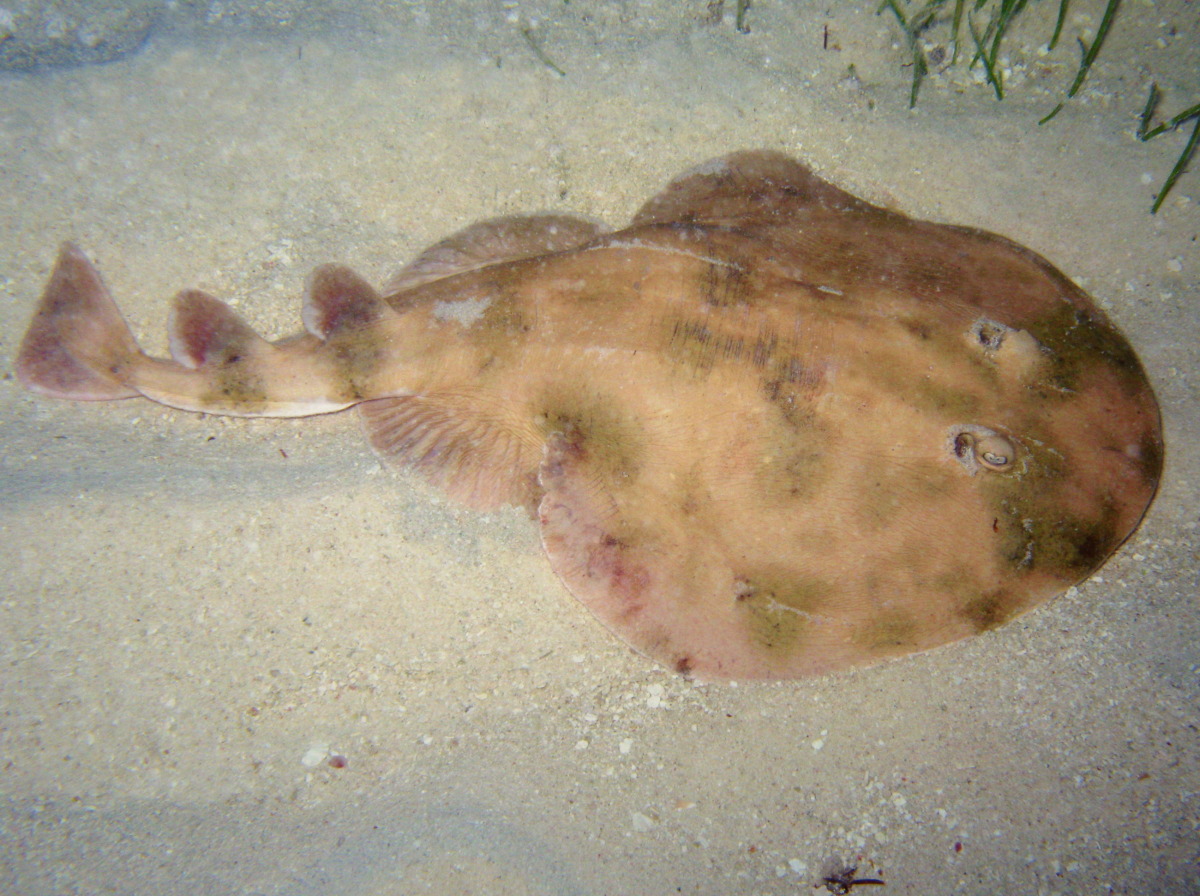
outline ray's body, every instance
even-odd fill
[[[482,222],[427,250],[379,293],[346,268],[326,265],[310,277],[302,310],[306,333],[273,344],[258,336],[223,303],[192,289],[177,296],[170,325],[171,360],[149,358],[135,344],[94,267],[76,247],[64,247],[18,358],[21,381],[39,393],[70,400],[144,397],[189,410],[247,416],[300,416],[358,406],[373,446],[389,461],[415,465],[459,499],[480,508],[515,502],[537,514],[550,563],[572,593],[633,647],[681,671],[709,678],[803,676],[909,653],[989,629],[1060,592],[1097,568],[1135,528],[1156,489],[1163,454],[1157,404],[1135,353],[1083,292],[1031,251],[982,231],[919,222],[855,199],[780,154],[751,151],[712,161],[678,178],[617,233],[565,216],[539,216]]]

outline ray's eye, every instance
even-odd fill
[[[992,435],[979,440],[975,447],[976,458],[984,465],[992,469],[999,470],[1007,469],[1012,464],[1014,453],[1013,444],[1006,438],[999,435]]]
[[[981,426],[964,426],[954,428],[951,432],[951,448],[955,456],[972,475],[981,468],[999,472],[1003,472],[1012,469],[1016,455],[1016,449],[1011,439]]]

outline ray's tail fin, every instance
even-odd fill
[[[169,328],[171,360],[149,357],[137,344],[95,267],[77,246],[65,243],[17,356],[16,375],[28,389],[49,397],[73,400],[108,400],[142,396],[175,408],[236,416],[302,416],[339,410],[364,400],[396,394],[379,383],[379,367],[387,363],[388,324],[398,317],[372,287],[347,268],[329,264],[314,270],[306,289],[302,316],[307,332],[273,343],[263,338],[224,303],[198,290],[184,290],[175,297]]]
[[[19,351],[16,367],[17,378],[30,390],[50,397],[74,400],[109,400],[133,397],[140,394],[127,384],[121,372],[142,354],[97,270],[76,245],[68,242],[62,246],[53,271]]]

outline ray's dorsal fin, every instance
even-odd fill
[[[388,313],[388,307],[375,289],[351,269],[339,265],[327,264],[315,268],[306,282],[302,311],[302,320],[308,332],[322,340],[327,340],[331,334],[343,329],[370,325]]]
[[[226,304],[199,290],[189,289],[181,292],[175,298],[168,324],[168,337],[171,356],[177,363],[194,370],[206,365],[235,362],[254,353],[271,349],[270,343],[258,334]]]
[[[391,296],[429,282],[502,262],[566,251],[580,247],[607,231],[602,225],[570,216],[545,214],[545,215],[502,217],[476,223],[429,247],[385,284],[384,294]]]
[[[67,242],[61,247],[54,269],[18,353],[16,372],[19,379],[30,390],[49,397],[72,400],[111,400],[133,397],[139,394],[122,382],[119,371],[141,353],[98,271],[75,244]]]
[[[781,223],[813,207],[848,211],[869,209],[870,205],[822,179],[804,165],[780,153],[769,151],[744,151],[707,161],[674,179],[658,194],[645,203],[633,220],[634,225],[686,222],[721,224]]]

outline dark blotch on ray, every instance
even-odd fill
[[[1001,625],[1011,617],[1011,600],[1007,592],[995,591],[984,594],[979,594],[966,602],[961,611],[962,615],[969,620],[971,627],[977,632],[989,631]]]
[[[1146,377],[1140,361],[1127,341],[1114,329],[1064,301],[1054,312],[1030,323],[1028,329],[1039,342],[1050,350],[1054,366],[1053,380],[1058,387],[1065,390],[1079,389],[1081,380],[1093,369],[1102,367],[1120,374],[1130,392],[1141,392],[1147,388]]]
[[[904,610],[880,608],[864,627],[854,634],[854,641],[872,654],[885,655],[910,652],[920,630],[920,621]]]

